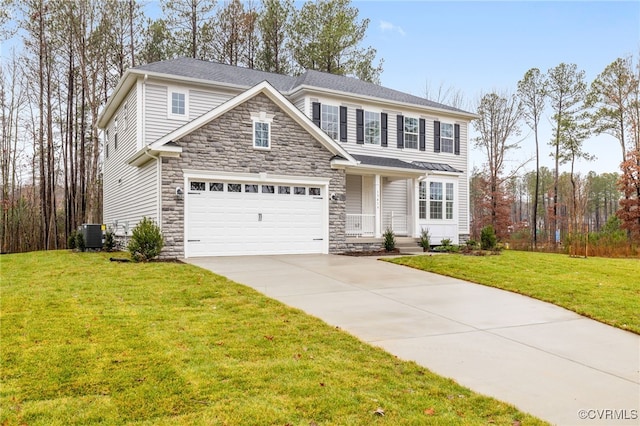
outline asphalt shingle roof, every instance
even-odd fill
[[[331,74],[313,70],[309,70],[297,77],[273,73],[190,58],[178,58],[137,66],[134,70],[153,72],[234,85],[249,88],[266,80],[280,92],[289,92],[303,85],[324,89],[329,89],[359,95],[382,99],[463,113],[469,112],[423,98],[349,77]]]

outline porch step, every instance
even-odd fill
[[[403,254],[418,254],[423,253],[422,247],[418,245],[419,239],[415,238],[403,237],[396,237],[396,248]]]

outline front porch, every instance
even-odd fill
[[[375,175],[356,175],[348,174],[346,189],[346,226],[345,233],[347,238],[381,238],[386,229],[391,229],[396,236],[415,236],[417,227],[415,220],[415,213],[417,185],[417,179],[404,177]]]

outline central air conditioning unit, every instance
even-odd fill
[[[80,231],[82,233],[86,249],[102,249],[104,242],[104,236],[103,225],[99,224],[82,224]]]

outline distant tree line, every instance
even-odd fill
[[[279,73],[296,75],[307,68],[350,76],[378,84],[383,61],[376,62],[376,49],[361,46],[370,20],[358,18],[358,11],[349,0],[308,1],[296,8],[292,0],[266,0],[260,3],[234,0],[217,3],[212,0],[160,0],[163,17],[152,21],[144,17],[142,3],[135,0],[0,0],[0,43],[12,37],[22,37],[23,47],[0,66],[0,137],[1,209],[0,250],[6,252],[64,248],[70,233],[83,223],[98,223],[102,220],[101,143],[97,125],[98,115],[126,69],[151,62],[185,56]],[[16,17],[17,28],[9,28],[10,16]]]
[[[562,63],[544,73],[536,68],[529,69],[518,83],[516,92],[493,92],[482,95],[476,108],[480,117],[472,123],[479,136],[472,143],[486,155],[482,170],[475,170],[471,178],[472,234],[476,239],[484,225],[491,224],[503,239],[516,232],[528,232],[529,247],[536,249],[539,243],[555,248],[558,233],[562,241],[602,229],[611,216],[616,216],[630,243],[640,244],[640,62],[630,56],[614,60],[589,85],[585,80],[585,74],[574,64]],[[585,176],[575,171],[576,160],[592,161],[595,157],[583,149],[583,142],[592,135],[609,134],[618,140],[620,153],[620,173],[589,174]],[[523,124],[533,131],[536,146],[535,171],[521,175],[521,164],[512,170],[507,170],[506,163],[509,154],[520,148],[520,137]],[[548,142],[555,165],[552,170],[540,166],[539,122],[544,116],[552,122],[553,136]]]

